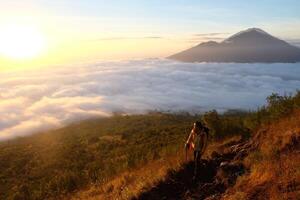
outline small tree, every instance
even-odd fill
[[[206,124],[210,130],[210,134],[215,138],[220,138],[221,134],[222,125],[221,122],[219,115],[216,110],[212,110],[212,111],[207,112],[203,115],[202,119]]]
[[[284,95],[286,96],[280,96],[279,94],[275,93],[274,93],[268,97],[267,98],[268,105],[267,107],[270,114],[270,118],[273,119],[277,119],[277,118],[289,113],[293,110],[293,106],[294,106],[292,101],[293,101],[292,97],[290,96]]]

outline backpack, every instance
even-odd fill
[[[203,130],[205,133],[208,139],[209,135],[209,128],[208,128],[205,126],[203,126]]]

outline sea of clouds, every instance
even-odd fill
[[[169,112],[188,111],[193,113],[215,109],[222,111],[229,109],[254,109],[264,104],[267,96],[274,92],[281,94],[290,94],[300,88],[300,63],[292,64],[240,64],[226,63],[222,64],[212,63],[183,63],[161,59],[147,59],[141,60],[106,62],[100,62],[93,64],[87,64],[79,66],[69,66],[49,69],[21,72],[8,72],[0,74],[0,140],[4,140],[33,133],[51,128],[56,128],[72,122],[98,116],[108,117],[115,113],[126,113],[133,114],[156,110]]]

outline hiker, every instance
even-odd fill
[[[195,180],[197,178],[197,174],[201,158],[205,150],[207,145],[208,135],[209,129],[203,125],[200,121],[196,121],[185,145],[185,148],[188,149],[193,149],[194,151],[194,175],[193,179]]]

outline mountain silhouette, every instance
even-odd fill
[[[284,41],[277,38],[258,28],[251,28],[233,35],[230,37],[219,43],[214,41],[205,42],[191,48],[168,57],[170,59],[186,62],[226,62],[249,63],[277,63],[275,62],[284,63],[289,63],[300,62],[300,48],[294,46]]]

